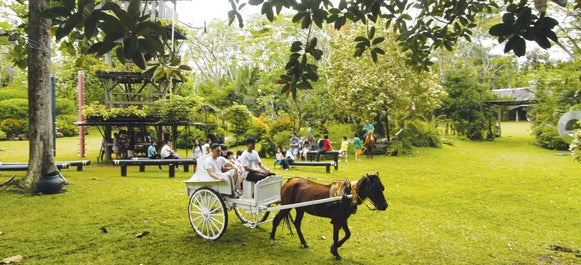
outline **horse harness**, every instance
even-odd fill
[[[350,192],[346,194],[350,194],[353,195],[351,205],[356,207],[358,205],[358,201],[361,201],[361,204],[364,204],[368,209],[372,210],[377,208],[373,201],[369,200],[373,204],[374,208],[370,207],[362,197],[358,194],[357,189],[359,180],[351,182],[346,180],[344,181],[336,181],[331,183],[330,190],[330,197],[342,196],[345,195],[345,191],[349,188]]]

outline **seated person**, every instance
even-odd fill
[[[277,148],[276,151],[275,157],[274,166],[276,169],[276,165],[282,165],[282,161],[284,160],[284,154],[282,153],[280,148]]]
[[[328,135],[325,134],[323,139],[320,145],[322,145],[322,149],[321,149],[318,151],[316,161],[319,162],[321,154],[323,154],[330,150],[334,150],[329,139],[328,140]]]
[[[150,159],[160,159],[161,157],[161,155],[157,152],[156,145],[157,147],[157,142],[152,142],[150,146],[148,147],[147,152],[147,157]]]
[[[220,144],[211,144],[211,156],[207,157],[204,162],[204,166],[207,171],[209,176],[222,182],[227,181],[230,183],[231,188],[234,197],[238,197],[241,195],[237,189],[239,187],[237,171],[236,166],[229,161],[221,155],[221,148]]]
[[[291,150],[287,150],[283,146],[281,154],[282,153],[284,153],[285,154],[283,159],[282,160],[282,167],[284,170],[288,170],[289,169],[289,165],[294,163],[295,158]]]
[[[300,160],[305,161],[307,161],[308,152],[311,151],[312,147],[312,143],[314,140],[312,136],[310,135],[306,137],[305,137],[303,141],[302,147],[300,154]]]
[[[242,154],[240,158],[241,163],[244,168],[244,179],[249,181],[256,182],[266,178],[267,176],[276,175],[263,164],[258,154],[254,149],[256,144],[256,139],[252,137],[248,137],[246,140],[247,148]]]
[[[161,157],[159,153],[158,153],[156,148],[157,144],[157,142],[152,142],[150,146],[148,147],[147,152],[147,157],[150,159],[160,159]],[[158,165],[158,166],[161,171],[161,165]]]
[[[168,140],[166,140],[164,145],[161,150],[160,154],[163,159],[179,159],[179,157],[177,153],[171,148],[171,144],[172,142]]]

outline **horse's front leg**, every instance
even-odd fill
[[[280,210],[276,215],[273,221],[273,223],[272,230],[270,235],[271,243],[272,246],[276,245],[275,239],[275,235],[277,227],[284,218],[287,218],[290,212],[290,210]]]
[[[337,248],[341,247],[350,237],[351,235],[350,230],[348,226],[347,220],[345,220],[341,226],[344,232],[345,232],[345,236],[340,241],[335,244],[337,244]]]
[[[297,208],[296,211],[296,216],[294,224],[295,227],[301,243],[304,248],[309,248],[309,247],[306,242],[302,233],[301,226],[302,219],[304,215],[304,210],[301,210]]]
[[[334,241],[332,246],[331,247],[331,253],[335,256],[337,260],[341,260],[341,257],[338,252],[338,248],[342,246],[350,237],[351,235],[347,222],[347,220],[343,220],[345,221],[339,221],[333,222],[333,239]],[[339,238],[339,232],[341,228],[345,231],[345,235],[340,241]]]
[[[337,260],[341,260],[341,257],[338,252],[339,245],[338,242],[339,231],[341,227],[341,224],[337,223],[337,222],[335,219],[333,222],[332,220],[333,228],[333,244],[331,247],[331,253],[335,256]]]

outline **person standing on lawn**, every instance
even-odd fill
[[[361,161],[360,158],[361,153],[362,155],[362,149],[361,140],[356,133],[355,135],[354,133],[354,141],[353,139],[354,147],[355,151],[354,152],[356,161]]]

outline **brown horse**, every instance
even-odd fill
[[[373,131],[369,131],[366,136],[364,140],[364,144],[366,148],[366,157],[371,158],[373,157],[373,149],[375,146],[376,140],[376,136],[375,136]]]
[[[295,208],[296,212],[296,218],[293,222],[301,243],[303,247],[309,248],[303,236],[301,229],[301,222],[305,212],[317,216],[330,218],[333,225],[333,244],[331,247],[331,252],[337,259],[341,259],[337,249],[350,237],[350,231],[348,225],[347,220],[351,214],[355,213],[357,205],[359,205],[368,197],[378,210],[386,210],[388,204],[383,194],[384,188],[379,177],[379,173],[371,175],[367,175],[359,180],[346,185],[345,193],[354,195],[350,200],[345,195],[341,202],[318,204]],[[283,185],[281,193],[281,204],[284,205],[310,201],[320,199],[329,198],[333,192],[331,184],[327,185],[318,183],[302,178],[297,177],[289,180]],[[277,213],[273,222],[273,226],[270,238],[272,245],[275,245],[275,237],[276,229],[279,224],[284,218],[290,223],[291,219],[289,216],[291,209],[284,209]],[[339,230],[342,228],[346,235],[339,241]]]

